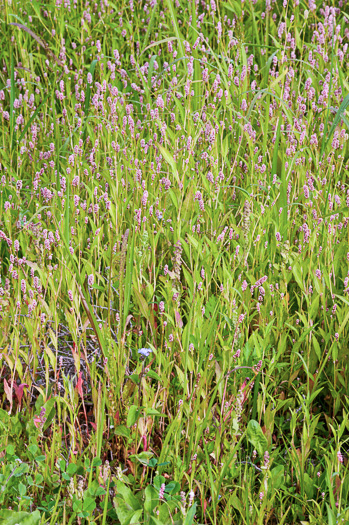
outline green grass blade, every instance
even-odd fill
[[[85,105],[84,111],[85,115],[85,121],[83,133],[83,138],[84,142],[86,140],[87,128],[88,119],[89,115],[88,115],[90,104],[91,94],[91,90],[93,85],[94,75],[95,69],[98,62],[97,60],[93,60],[90,67],[89,72],[91,74],[92,78],[92,82],[87,84],[86,90]]]
[[[45,104],[47,100],[50,95],[48,94],[43,100],[29,120],[25,126],[21,134],[18,139],[18,143],[19,145],[22,139],[23,139],[29,128],[32,123],[38,115],[40,111]],[[13,140],[13,145],[14,143],[14,138]]]
[[[155,6],[152,10],[151,18],[150,19],[146,34],[144,38],[142,49],[142,54],[146,48],[154,25],[157,12],[158,4],[157,2]]]
[[[176,37],[177,37],[180,53],[180,58],[185,56],[185,53],[183,44],[183,40],[184,40],[179,28],[177,17],[171,0],[167,0],[167,3],[171,17]]]
[[[327,132],[329,118],[330,112],[330,104],[328,101],[328,105],[325,123],[323,138],[321,148],[320,156],[321,160],[325,149],[325,143]],[[329,93],[330,95],[332,91],[333,75],[333,65],[334,49],[335,45],[334,32],[334,26],[333,24],[332,33],[332,40],[331,59],[331,63],[330,80],[329,89]]]
[[[14,69],[14,51],[12,45],[11,47],[11,51],[10,72],[11,83],[10,96],[10,140],[13,148],[14,140],[14,110],[15,90]]]
[[[67,177],[66,190],[65,204],[64,225],[64,236],[66,244],[69,246],[70,240],[70,215],[69,217],[70,211],[70,182],[69,177]]]
[[[127,261],[126,268],[125,287],[124,307],[123,318],[123,330],[125,329],[126,321],[129,311],[131,295],[132,285],[132,277],[134,262],[134,250],[135,236],[135,232],[133,229],[131,243],[129,244],[129,248],[127,251]]]
[[[349,93],[348,93],[341,104],[336,113],[331,127],[329,131],[327,139],[324,146],[324,151],[326,151],[326,149],[336,128],[342,119],[346,125],[349,130],[349,123],[345,116],[345,112],[349,105]],[[325,138],[325,133],[324,136]]]
[[[281,130],[281,116],[279,119],[274,147],[272,162],[272,165],[271,176],[274,176],[274,174],[277,174],[277,164],[278,158],[279,146]]]

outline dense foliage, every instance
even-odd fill
[[[240,0],[1,0],[0,137],[0,524],[144,523],[159,524],[349,524],[348,421],[349,261],[348,51],[349,9],[348,1]]]

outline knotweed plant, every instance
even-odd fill
[[[348,321],[349,289],[349,77],[349,1],[245,0],[1,0],[0,11],[1,32],[0,93],[0,523],[65,524],[77,523],[236,524],[349,523]]]

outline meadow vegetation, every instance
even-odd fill
[[[349,524],[348,428],[349,240],[348,70],[349,5],[347,0],[65,0],[1,0],[0,17],[0,524],[121,524],[181,525],[202,524]]]

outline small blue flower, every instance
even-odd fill
[[[147,358],[152,352],[153,351],[149,348],[142,348],[138,350],[138,355],[139,353],[142,357]]]

